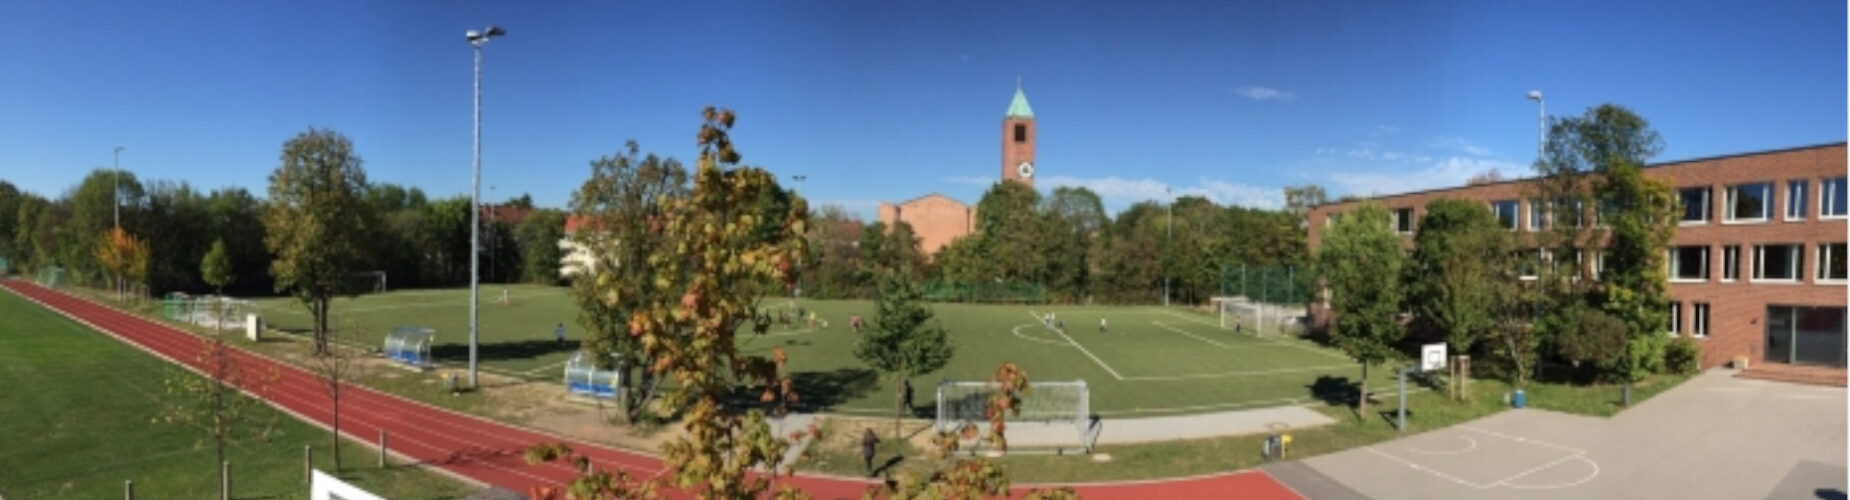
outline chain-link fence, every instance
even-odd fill
[[[1285,305],[1302,305],[1309,302],[1315,291],[1315,275],[1308,267],[1293,265],[1251,265],[1243,263],[1235,263],[1221,267],[1221,297],[1245,297],[1249,302]]]
[[[1046,287],[1031,283],[1003,281],[1004,282],[972,283],[954,280],[935,279],[926,282],[922,288],[922,297],[927,300],[942,302],[1011,303],[1044,303],[1048,299]]]

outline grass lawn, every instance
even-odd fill
[[[1263,338],[1222,328],[1217,317],[1173,308],[934,304],[934,310],[959,350],[948,368],[912,379],[918,411],[928,411],[939,380],[985,380],[1001,362],[1015,362],[1027,370],[1035,381],[1085,380],[1091,390],[1091,412],[1108,417],[1191,413],[1312,402],[1329,379],[1355,379],[1359,368],[1338,352],[1303,341],[1273,335]],[[869,415],[891,414],[892,380],[881,380],[852,355],[855,337],[848,320],[857,314],[870,323],[874,308],[869,301],[764,300],[764,306],[775,311],[799,307],[815,311],[828,327],[776,326],[765,336],[741,335],[741,350],[762,354],[780,346],[787,351],[799,392],[812,410]],[[522,285],[495,285],[482,288],[480,359],[484,371],[539,380],[556,380],[575,346],[554,346],[552,329],[563,321],[572,340],[584,337],[567,288]],[[433,356],[449,367],[467,366],[467,289],[397,291],[335,301],[334,315],[359,327],[363,340],[376,345],[394,325],[415,324],[438,330]],[[304,309],[291,298],[260,300],[259,309],[272,327],[289,331],[305,331],[311,323]],[[1068,325],[1065,333],[1043,326],[1035,316],[1052,311]],[[1376,370],[1373,384],[1388,382],[1386,370]],[[511,304],[498,303],[502,288],[509,290]],[[1098,331],[1099,319],[1109,320],[1110,332]]]
[[[217,468],[211,443],[199,443],[200,433],[186,426],[150,423],[164,395],[164,379],[182,371],[164,361],[45,310],[10,293],[0,292],[0,388],[0,471],[0,494],[8,498],[120,498],[124,480],[134,480],[137,498],[211,498],[217,495]],[[316,446],[317,468],[331,469],[327,432],[283,415],[271,442],[248,441],[226,449],[234,470],[234,492],[241,498],[305,498],[308,494],[301,461],[303,444]],[[381,471],[372,465],[377,457],[360,445],[343,446],[346,469],[341,475],[348,481],[391,498],[458,498],[472,489],[467,485],[419,468],[398,465]]]

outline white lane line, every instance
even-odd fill
[[[1513,435],[1506,434],[1466,425],[1458,425],[1457,428],[1463,429],[1518,442],[1536,445],[1566,451],[1573,454],[1582,455],[1587,454],[1586,450]]]
[[[1371,446],[1363,448],[1367,451],[1402,464],[1420,471],[1428,473],[1438,477],[1452,481],[1458,484],[1481,490],[1496,486],[1495,484],[1486,485],[1482,485],[1465,480],[1418,464],[1378,450]]]
[[[1504,486],[1516,489],[1558,489],[1572,487],[1588,482],[1596,478],[1602,471],[1598,463],[1581,455],[1576,455],[1568,457],[1579,460],[1591,467],[1592,473],[1574,482],[1543,485],[1533,485],[1515,484],[1507,483],[1508,479],[1498,482]]]
[[[1453,436],[1465,441],[1467,445],[1463,448],[1454,450],[1427,450],[1410,446],[1403,447],[1408,451],[1419,454],[1432,455],[1455,455],[1469,452],[1477,448],[1478,444],[1477,441],[1467,436],[1453,434]]]
[[[1192,333],[1157,321],[1152,321],[1152,324],[1171,331],[1223,348],[1231,348],[1231,346]]]
[[[1078,349],[1086,355],[1117,380],[1122,381],[1126,379],[1094,354],[1063,332],[1056,329],[1054,331],[1058,334],[1074,347]],[[1031,310],[1026,312],[1038,320],[1041,319]]]
[[[1121,378],[1125,381],[1169,381],[1250,376],[1326,371],[1350,368],[1356,366],[1351,364],[1344,364],[1340,365],[1330,365],[1262,370],[1226,372],[1206,374],[1202,374],[1167,376],[1142,376]]]

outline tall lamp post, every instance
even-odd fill
[[[801,267],[803,263],[799,257],[799,268],[798,277],[795,284],[794,293],[795,298],[801,299]],[[797,174],[792,176],[797,185],[797,192],[800,194],[802,187],[802,183],[806,180],[807,176],[802,174]]]
[[[1165,195],[1171,199],[1167,200],[1165,241],[1164,245],[1165,255],[1164,261],[1164,306],[1170,305],[1170,268],[1172,257],[1173,206],[1174,202],[1170,188],[1165,187]]]
[[[1543,157],[1546,138],[1546,125],[1545,102],[1542,92],[1538,90],[1529,90],[1525,96],[1529,99],[1538,102],[1538,161]]]
[[[484,31],[468,30],[465,37],[474,50],[473,149],[472,159],[471,254],[469,352],[469,387],[478,388],[479,274],[479,264],[481,249],[479,232],[481,211],[479,198],[481,134],[481,75],[482,47],[490,38],[505,35],[505,29],[490,24]]]

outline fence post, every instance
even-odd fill
[[[231,490],[232,486],[231,471],[231,464],[228,460],[221,463],[221,500],[231,500]]]
[[[125,480],[124,491],[124,495],[125,500],[134,500],[134,488],[132,480]]]
[[[379,467],[383,469],[387,466],[388,436],[387,430],[380,428],[379,449]]]
[[[312,466],[313,460],[312,445],[304,445],[304,466],[305,482],[312,482]]]

